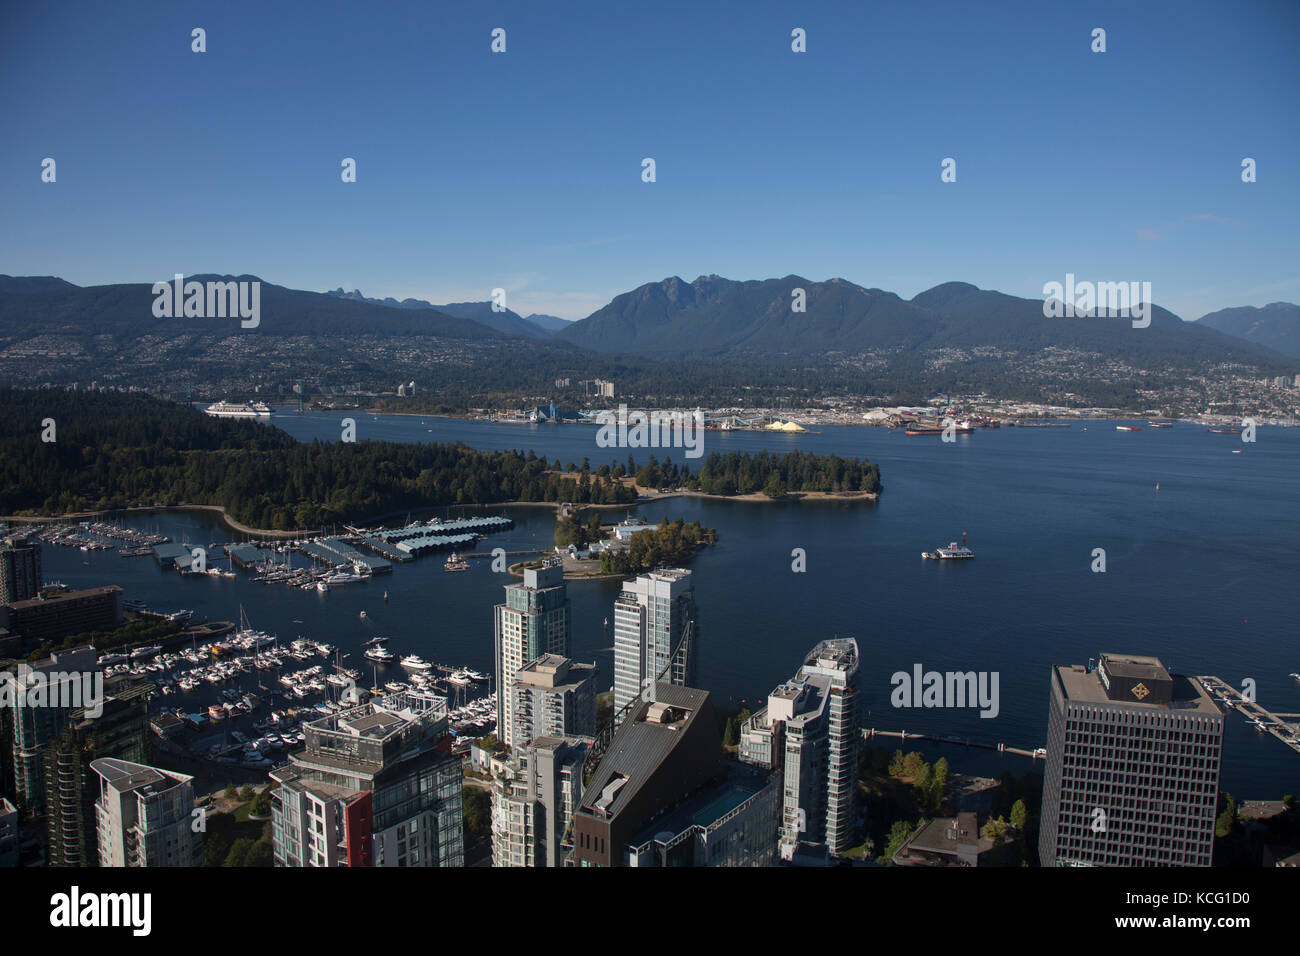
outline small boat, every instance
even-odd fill
[[[1117,425],[1115,430],[1129,432],[1142,430],[1142,426],[1138,425]]]
[[[453,552],[448,558],[444,565],[444,571],[451,572],[468,571],[468,564],[466,560]]]
[[[973,559],[974,555],[973,550],[966,545],[966,533],[962,532],[962,543],[952,542],[946,547],[940,547],[932,551],[922,553],[922,559],[945,560]]]
[[[1165,421],[1149,421],[1148,426],[1152,428],[1172,428],[1174,424],[1173,422]]]
[[[1242,430],[1240,427],[1221,427],[1219,428],[1207,428],[1207,432],[1213,434],[1240,435]]]
[[[360,619],[364,620],[368,618],[367,612],[364,610],[360,610]]]

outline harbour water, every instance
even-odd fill
[[[853,636],[859,642],[868,727],[938,733],[1032,749],[1045,743],[1050,665],[1084,663],[1104,650],[1158,655],[1177,673],[1217,675],[1236,687],[1253,678],[1259,702],[1275,712],[1300,713],[1300,647],[1296,624],[1300,572],[1300,430],[1261,427],[1253,445],[1190,424],[1127,433],[1106,422],[1076,422],[1069,429],[985,429],[951,443],[880,428],[828,427],[803,435],[707,431],[704,451],[804,451],[866,458],[880,465],[884,491],[878,503],[753,503],[685,497],[658,501],[631,510],[648,520],[680,517],[718,528],[719,542],[692,562],[700,617],[699,683],[724,707],[755,706],[776,683],[791,675],[804,651],[825,636]],[[365,639],[386,634],[395,654],[492,671],[492,610],[511,579],[477,558],[466,573],[447,574],[436,555],[398,566],[392,573],[320,594],[235,579],[189,577],[162,571],[151,558],[47,547],[44,574],[74,587],[115,583],[156,610],[190,608],[207,619],[236,620],[242,604],[253,626],[289,641],[300,635],[337,645],[369,686],[373,667],[361,657]],[[338,440],[341,417],[356,418],[358,439],[463,442],[476,448],[529,450],[565,462],[626,460],[628,450],[597,448],[595,428],[495,423],[350,412],[297,414],[279,408],[270,423],[302,439]],[[1229,714],[1222,787],[1240,798],[1279,798],[1300,785],[1300,755]],[[981,719],[978,709],[896,709],[890,704],[891,674],[923,669],[998,673],[998,716]],[[612,681],[612,636],[604,630],[619,581],[571,582],[574,657],[599,663],[602,688]],[[479,543],[478,550],[546,548],[552,543],[553,512],[545,507],[496,507],[474,511],[512,516],[516,526]],[[195,546],[239,539],[209,513],[157,513],[128,522]],[[948,757],[955,769],[983,773],[1041,769],[1041,762],[979,750],[920,743],[906,747]],[[973,562],[922,561],[921,554],[964,533],[977,554]],[[806,553],[806,572],[792,571],[794,548]],[[1105,549],[1106,571],[1094,573],[1095,549]],[[379,681],[400,679],[400,667],[378,670]]]

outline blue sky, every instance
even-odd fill
[[[950,279],[1038,298],[1048,280],[1151,281],[1154,300],[1188,319],[1221,307],[1300,299],[1300,2],[1239,3],[670,3],[169,3],[3,4],[0,20],[0,273],[58,275],[80,285],[165,279],[177,272],[251,273],[290,287],[449,301],[480,300],[504,286],[511,309],[581,318],[620,292],[672,275],[841,277],[908,296]],[[1258,182],[1240,181],[1242,157],[1258,161]],[[207,53],[191,53],[191,28],[207,30]],[[342,158],[356,158],[357,183],[340,182]],[[790,51],[792,28],[807,30],[807,53]],[[506,53],[490,53],[492,28],[506,29]],[[957,182],[939,181],[944,157],[957,159]],[[43,158],[57,160],[57,183],[40,182]],[[1106,29],[1107,52],[1090,52],[1092,28]],[[657,182],[641,182],[642,158],[656,159]]]

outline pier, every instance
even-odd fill
[[[1045,747],[1034,750],[1009,746],[1001,742],[988,742],[956,737],[916,732],[879,730],[875,728],[867,728],[862,731],[864,741],[870,742],[874,737],[885,737],[903,740],[927,740],[935,742],[992,750],[1002,753],[1008,753],[1033,759],[1046,759]]]
[[[1209,675],[1196,678],[1228,710],[1235,710],[1245,715],[1259,729],[1266,731],[1296,752],[1300,752],[1300,723],[1283,719],[1289,717],[1294,718],[1299,715],[1271,712],[1255,701],[1248,698],[1231,685],[1215,676]]]

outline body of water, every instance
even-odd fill
[[[1251,677],[1261,704],[1277,712],[1300,713],[1300,647],[1296,622],[1300,579],[1300,430],[1261,428],[1253,445],[1188,424],[1128,433],[1107,422],[1086,422],[1064,429],[987,429],[949,443],[875,427],[827,427],[805,435],[707,431],[704,451],[808,450],[878,462],[885,491],[877,503],[752,503],[678,497],[631,510],[650,521],[680,517],[718,528],[719,542],[692,562],[701,629],[699,682],[722,707],[753,706],[795,670],[805,650],[826,637],[854,636],[861,650],[866,723],[879,729],[939,732],[1029,748],[1045,745],[1051,665],[1084,663],[1102,652],[1155,654],[1177,673],[1217,675],[1237,687]],[[161,571],[151,559],[46,548],[46,575],[77,587],[113,583],[158,609],[190,608],[211,619],[236,619],[241,603],[255,626],[289,640],[300,634],[338,645],[369,676],[361,642],[376,634],[388,635],[392,651],[488,672],[492,667],[493,609],[510,579],[478,559],[467,573],[447,574],[436,555],[394,568],[393,574],[322,594],[234,580],[186,579]],[[463,442],[479,449],[515,449],[594,465],[627,459],[628,450],[597,448],[594,427],[505,424],[350,412],[300,415],[278,410],[271,423],[304,440],[338,440],[343,416],[356,419],[358,440]],[[1300,755],[1229,714],[1222,787],[1240,798],[1277,798],[1300,789]],[[923,668],[998,673],[1001,710],[990,720],[973,709],[896,709],[890,705],[891,674]],[[571,582],[574,658],[598,661],[601,687],[612,684],[612,634],[606,628],[619,581]],[[553,511],[529,507],[479,509],[513,516],[516,528],[480,543],[480,550],[550,547]],[[133,521],[197,546],[235,538],[206,513],[168,514]],[[958,771],[1020,773],[1034,766],[1028,759],[917,743],[930,756],[943,752]],[[967,562],[922,561],[920,554],[965,533],[978,556]],[[792,571],[794,548],[806,553],[806,572]],[[1105,551],[1106,572],[1092,571],[1098,548]]]

